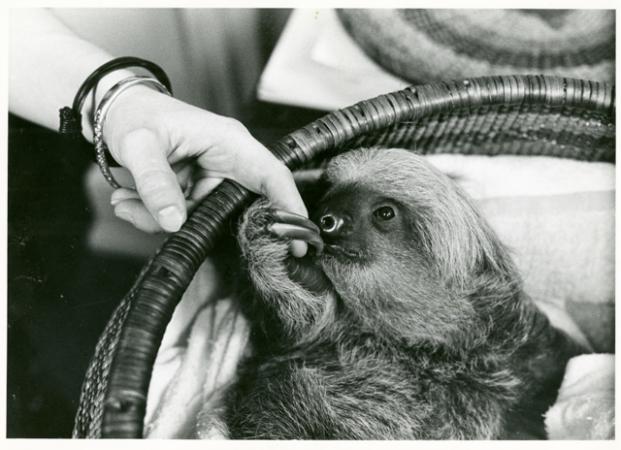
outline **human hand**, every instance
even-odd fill
[[[121,188],[114,191],[111,200],[116,216],[133,224],[141,230],[152,232],[164,230],[170,232],[177,231],[186,219],[188,210],[226,178],[234,180],[250,190],[266,196],[276,207],[307,216],[307,211],[290,172],[275,156],[251,136],[247,129],[236,120],[214,114],[155,91],[145,86],[135,86],[123,93],[110,108],[104,127],[104,139],[113,157],[133,175],[136,189]],[[292,241],[291,251],[294,256],[303,256],[308,248],[304,241]]]

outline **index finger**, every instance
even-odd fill
[[[239,161],[236,168],[237,172],[235,179],[248,189],[266,196],[274,206],[292,212],[308,217],[308,212],[296,185],[291,171],[270,152],[261,145],[260,149],[247,154],[244,150],[238,155]]]
[[[284,164],[276,160],[272,169],[272,174],[263,174],[259,175],[259,191],[271,200],[274,206],[308,217],[308,211],[298,190],[291,172]]]
[[[261,145],[259,151],[249,154],[236,155],[242,160],[236,165],[238,181],[250,190],[262,194],[268,198],[273,206],[308,217],[308,211],[297,188],[291,171],[271,153]],[[307,243],[300,240],[292,240],[291,245],[291,253],[296,257],[303,257],[307,252]],[[247,158],[248,163],[243,163],[244,157]]]

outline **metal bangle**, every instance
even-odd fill
[[[170,81],[168,77],[162,68],[153,62],[136,57],[130,56],[126,56],[113,59],[101,65],[89,75],[81,85],[75,96],[71,106],[65,106],[59,110],[60,117],[59,132],[63,135],[77,141],[84,140],[82,133],[82,118],[81,111],[85,101],[89,93],[92,89],[97,87],[100,80],[105,76],[110,73],[120,69],[135,67],[139,67],[145,69],[149,72],[165,86],[172,94],[172,89]]]
[[[103,139],[103,129],[106,117],[114,101],[125,91],[129,88],[136,85],[145,85],[153,87],[163,94],[171,95],[170,91],[159,81],[154,78],[146,76],[134,76],[123,79],[117,83],[108,90],[101,100],[94,115],[94,122],[93,126],[94,134],[94,140],[96,161],[104,177],[109,184],[116,189],[121,187],[112,174],[106,156],[107,146]]]

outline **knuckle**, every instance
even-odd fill
[[[227,117],[222,118],[222,126],[225,131],[232,133],[236,133],[240,134],[244,133],[248,133],[247,128],[238,120],[233,118]]]

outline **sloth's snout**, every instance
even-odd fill
[[[319,227],[321,231],[321,236],[328,241],[340,238],[348,235],[351,231],[350,221],[347,217],[328,212],[320,217],[319,222]]]

